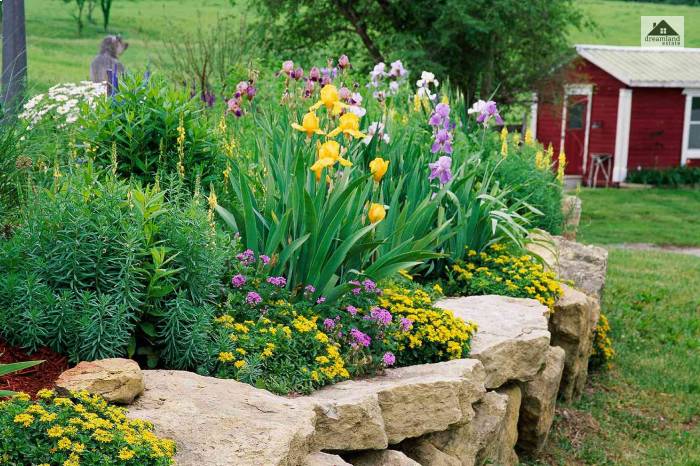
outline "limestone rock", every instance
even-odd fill
[[[508,398],[504,421],[496,440],[492,445],[491,456],[483,456],[483,462],[487,464],[497,464],[505,466],[514,466],[518,464],[518,458],[514,448],[518,439],[518,425],[519,415],[522,399],[522,393],[520,387],[516,385],[508,386],[497,391]],[[482,464],[478,455],[477,461]]]
[[[351,466],[351,464],[343,460],[340,456],[321,452],[317,452],[307,456],[302,466]]]
[[[413,366],[387,370],[383,375],[361,380],[351,380],[324,387],[302,401],[313,406],[318,416],[314,441],[315,450],[347,450],[383,449],[408,437],[416,437],[431,432],[445,430],[448,426],[469,421],[473,415],[472,404],[484,395],[484,371],[481,363],[472,359],[463,359],[439,363]]]
[[[478,330],[473,341],[470,356],[481,361],[486,371],[486,389],[497,388],[510,380],[526,381],[531,380],[540,370],[544,363],[550,339],[547,323],[548,308],[535,300],[489,295],[491,296],[475,296],[443,299],[435,304],[440,307],[451,310],[460,318],[477,322]]]
[[[557,270],[559,278],[563,280],[571,280],[577,288],[590,295],[600,299],[605,283],[607,268],[608,251],[600,247],[585,245],[559,237],[553,237],[558,251],[558,265]]]
[[[86,390],[91,393],[103,396],[107,401],[124,404],[129,404],[144,391],[144,381],[142,371],[134,360],[119,358],[113,358],[87,362],[81,362],[76,366],[62,373],[56,382],[56,386],[59,391],[77,391]]]
[[[518,425],[518,449],[532,453],[541,451],[545,444],[554,418],[556,399],[564,367],[565,353],[563,349],[558,347],[550,347],[544,368],[532,381],[522,384],[522,400]]]
[[[551,344],[562,348],[566,352],[564,369],[559,391],[561,397],[566,401],[570,401],[578,397],[582,392],[586,382],[589,359],[593,342],[594,330],[600,315],[600,306],[598,300],[566,285],[562,285],[564,292],[555,304],[553,313],[550,319],[549,326],[552,336]]]
[[[375,450],[363,452],[349,457],[348,459],[353,466],[421,466],[421,464],[413,460],[400,451],[390,450]]]
[[[154,422],[157,434],[175,440],[177,444],[176,463],[181,466],[261,466],[295,466],[303,463],[309,452],[315,421],[315,411],[293,399],[287,399],[236,381],[204,377],[190,372],[155,370],[144,372],[147,387],[144,393],[129,410],[129,416]]]
[[[419,465],[442,466],[462,466],[463,463],[457,458],[442,451],[429,442],[422,439],[416,441],[410,442],[403,446],[404,450],[409,457],[417,461]]]

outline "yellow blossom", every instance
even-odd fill
[[[534,141],[534,140],[531,129],[529,128],[528,127],[525,133],[524,142],[527,145],[532,145]]]
[[[218,360],[223,363],[230,362],[234,360],[235,358],[232,352],[222,352],[220,354],[219,352]]]
[[[370,171],[374,179],[378,184],[387,172],[390,161],[382,159],[381,157],[377,157],[369,163]]]
[[[376,203],[372,203],[368,210],[368,218],[372,224],[382,221],[386,216],[386,211],[383,205]]]
[[[566,164],[566,156],[564,152],[563,151],[559,153],[558,159],[557,178],[560,183],[563,183],[564,179],[565,170]]]
[[[32,424],[34,420],[34,416],[30,414],[22,413],[24,414],[19,414],[14,417],[14,422],[18,424],[22,424],[24,427],[28,427]]]
[[[127,448],[123,448],[119,451],[119,455],[118,455],[121,460],[127,461],[131,459],[135,456],[135,452],[134,451]]]
[[[246,361],[242,360],[239,360],[234,363],[234,366],[239,369],[245,366],[246,365]]]
[[[349,112],[341,116],[339,120],[339,126],[329,133],[327,137],[334,137],[339,134],[342,133],[347,136],[358,138],[363,138],[367,136],[359,131],[359,123],[360,119],[356,114]]]
[[[62,437],[58,442],[57,445],[58,449],[65,450],[67,450],[71,448],[72,444],[71,440],[66,437]]]
[[[314,111],[324,105],[328,111],[329,111],[334,115],[339,115],[343,108],[347,108],[349,106],[341,102],[340,101],[338,90],[333,84],[327,84],[320,90],[320,100],[309,108],[310,111]]]
[[[313,110],[305,114],[302,120],[302,124],[293,123],[292,126],[295,129],[306,133],[308,138],[311,138],[313,134],[324,134],[324,132],[320,129],[319,124],[319,119]]]

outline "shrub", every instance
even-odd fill
[[[110,176],[102,177],[88,166],[56,183],[52,190],[40,190],[26,208],[25,217],[10,240],[0,243],[0,264],[6,272],[0,278],[0,332],[13,344],[34,350],[43,344],[69,356],[72,361],[138,354],[154,366],[160,355],[168,366],[186,368],[202,363],[207,352],[199,346],[206,338],[226,251],[212,229],[206,211],[174,182],[171,187],[142,189]]]
[[[125,409],[109,405],[97,395],[92,396],[85,392],[75,393],[68,397],[57,397],[53,391],[41,390],[38,394],[38,401],[32,402],[27,394],[19,394],[0,404],[0,459],[2,464],[13,465],[33,464],[38,465],[60,464],[67,466],[99,466],[110,464],[149,466],[163,466],[172,464],[176,446],[171,440],[161,439],[153,434],[153,426],[145,421],[127,418]]]
[[[627,175],[626,181],[630,183],[639,183],[662,187],[668,187],[691,186],[700,185],[700,167],[683,166],[663,169],[651,169],[647,168],[630,171]]]
[[[77,136],[78,142],[87,145],[93,157],[104,166],[110,166],[116,157],[117,172],[124,177],[133,177],[145,183],[153,182],[156,173],[179,173],[187,179],[190,187],[194,186],[195,179],[199,175],[206,186],[212,181],[214,174],[220,173],[217,163],[219,152],[216,139],[200,106],[182,91],[172,88],[163,80],[155,76],[143,78],[132,76],[124,79],[114,96],[100,99],[93,111],[84,113]]]
[[[490,247],[490,251],[478,253],[472,249],[468,251],[465,258],[452,265],[448,275],[446,286],[447,293],[453,295],[486,295],[490,294],[526,298],[533,298],[546,305],[551,309],[557,299],[563,291],[553,272],[545,271],[543,265],[537,262],[534,257],[527,255],[514,256],[507,252],[504,246],[499,244],[495,244]]]

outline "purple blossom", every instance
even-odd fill
[[[293,72],[294,68],[294,64],[292,60],[287,60],[282,63],[282,65],[281,72],[286,74],[290,77]]]
[[[435,134],[435,139],[433,144],[431,148],[431,152],[434,153],[443,152],[447,154],[452,154],[452,134],[446,128],[440,128]]]
[[[259,258],[262,261],[263,265],[268,265],[270,261],[270,257],[266,255],[260,255]]]
[[[468,111],[468,114],[478,113],[477,122],[483,124],[486,128],[490,119],[494,118],[497,124],[501,125],[504,123],[497,108],[497,104],[493,101],[478,100]]]
[[[309,78],[310,80],[315,82],[319,81],[321,77],[321,73],[319,69],[319,68],[314,66],[310,69],[309,74]]]
[[[340,100],[344,101],[349,103],[352,97],[352,93],[350,89],[344,86],[338,90],[338,93]]]
[[[398,60],[391,63],[391,68],[389,74],[391,76],[397,78],[402,78],[406,76],[408,72],[404,67],[401,61],[399,60]]]
[[[354,316],[358,313],[358,309],[355,307],[351,305],[348,305],[346,309],[349,314],[353,316]]]
[[[358,287],[359,288],[354,288],[351,290],[354,295],[359,295],[361,293],[362,289]]]
[[[351,66],[348,56],[344,54],[339,57],[338,62],[338,67],[342,70],[347,69],[345,68],[350,68]]]
[[[365,279],[362,283],[362,284],[367,292],[372,292],[376,290],[376,283],[370,279]]]
[[[351,328],[350,334],[354,341],[351,345],[355,348],[360,345],[365,347],[369,347],[371,343],[371,338],[370,336],[355,328]]]
[[[436,128],[443,127],[447,124],[449,125],[449,120],[450,108],[448,104],[443,103],[439,103],[431,115],[429,121],[430,125]]]
[[[396,360],[395,355],[391,352],[387,352],[383,355],[382,359],[385,366],[391,366],[395,364]]]
[[[303,94],[305,98],[309,98],[312,94],[314,90],[315,86],[314,81],[310,79],[306,81],[305,89],[304,90],[304,94]]]
[[[257,293],[252,291],[247,294],[246,299],[246,303],[250,305],[254,306],[262,302],[262,297]]]
[[[247,266],[251,264],[255,261],[255,257],[254,252],[250,249],[248,249],[243,252],[236,255],[236,257],[242,264]]]
[[[335,327],[336,323],[335,320],[328,318],[327,318],[323,320],[324,328],[327,330],[331,330]]]
[[[452,179],[451,166],[452,161],[451,157],[447,156],[441,156],[438,161],[433,163],[429,163],[429,167],[431,171],[429,176],[429,180],[434,180],[432,179],[439,178],[440,183],[444,184],[448,182]]]
[[[326,300],[327,299],[323,296],[321,296],[316,300],[316,304],[321,304],[325,302]]]
[[[238,275],[233,276],[231,281],[232,285],[236,288],[239,288],[243,286],[246,282],[246,277],[240,274],[236,274]]]
[[[413,321],[407,318],[403,317],[402,317],[400,321],[400,327],[402,331],[407,332],[412,329],[413,325]]]
[[[271,284],[278,287],[282,287],[286,286],[286,278],[282,276],[277,276],[279,277],[268,277],[266,281]]]
[[[290,77],[291,77],[296,80],[298,80],[302,78],[304,74],[303,69],[300,67],[298,67],[291,73]]]
[[[314,286],[312,285],[308,285],[305,287],[305,291],[308,293],[314,293],[316,290]]]
[[[370,312],[370,318],[376,321],[379,325],[384,326],[388,326],[392,321],[392,317],[391,313],[387,310],[379,307],[373,307]]]

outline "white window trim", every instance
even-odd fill
[[[688,159],[700,159],[700,149],[692,149],[688,148],[689,140],[690,118],[691,114],[692,102],[692,97],[700,97],[700,88],[686,88],[683,92],[686,97],[684,116],[681,161],[681,166],[686,165]]]
[[[589,140],[590,134],[591,120],[590,122],[591,115],[593,91],[593,84],[577,84],[573,85],[564,85],[565,93],[562,111],[562,120],[560,144],[560,152],[564,151],[567,117],[567,97],[573,95],[583,95],[587,96],[586,124],[584,136],[584,149],[582,165],[582,174],[585,174],[587,169]]]
[[[537,139],[537,130],[538,108],[538,93],[532,93],[532,102],[530,108],[530,129],[533,139]]]
[[[624,182],[628,169],[629,142],[631,121],[631,117],[632,97],[633,93],[631,88],[620,88],[618,98],[617,118],[615,142],[613,170],[612,179],[613,182]]]

